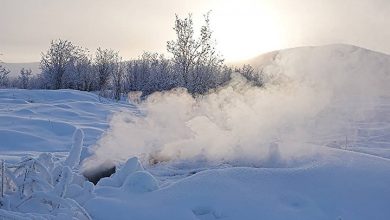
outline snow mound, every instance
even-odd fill
[[[150,192],[158,189],[158,183],[156,179],[148,172],[144,171],[138,171],[129,175],[124,182],[121,188],[123,190],[126,192],[140,192],[138,193],[145,192]]]

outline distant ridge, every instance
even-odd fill
[[[9,70],[10,70],[10,76],[18,76],[20,72],[21,69],[23,68],[27,69],[31,69],[33,74],[35,75],[41,72],[41,71],[39,68],[39,62],[31,62],[27,63],[3,63],[2,65]]]
[[[260,54],[251,58],[233,63],[239,66],[241,65],[248,64],[252,65],[253,67],[257,67],[266,65],[273,61],[278,55],[285,54],[289,54],[297,56],[301,56],[303,52],[304,53],[313,53],[313,51],[318,51],[314,53],[337,53],[349,56],[348,54],[355,51],[360,51],[364,53],[377,54],[377,56],[390,57],[390,54],[388,54],[381,52],[354,45],[348,44],[326,44],[328,45],[312,46],[306,46],[287,48],[279,50],[272,51],[265,53]]]

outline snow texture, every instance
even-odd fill
[[[390,220],[390,174],[390,56],[347,45],[332,45],[321,47],[298,48],[274,52],[250,61],[253,66],[265,74],[267,81],[266,88],[256,88],[236,74],[230,84],[203,97],[194,98],[181,90],[153,94],[138,105],[101,100],[95,94],[68,90],[48,91],[0,90],[0,144],[1,158],[6,160],[6,195],[1,199],[0,218],[29,219],[219,219],[323,219]],[[116,164],[117,172],[110,177],[104,178],[95,186],[80,175],[83,171],[100,168],[103,163]]]
[[[84,134],[82,130],[80,129],[76,129],[75,133],[73,135],[73,145],[66,160],[65,161],[65,165],[71,167],[69,168],[74,168],[79,165],[80,161],[81,152],[83,144]]]

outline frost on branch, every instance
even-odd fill
[[[80,154],[84,136],[82,130],[78,129],[74,132],[73,141],[73,146],[66,160],[62,161],[49,153],[40,154],[37,158],[33,157],[26,157],[16,164],[6,164],[1,167],[1,173],[0,215],[0,219],[56,219],[60,218],[65,219],[92,219],[80,204],[84,204],[88,200],[94,197],[94,186],[83,178],[84,177],[76,172],[80,161]]]
[[[67,158],[64,163],[67,167],[68,166],[73,169],[74,168],[80,163],[80,157],[83,143],[84,135],[83,131],[80,129],[76,129],[76,130],[73,135],[73,145],[69,154]]]

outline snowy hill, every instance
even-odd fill
[[[376,151],[380,151],[381,156],[390,157],[390,106],[390,56],[380,53],[349,45],[331,45],[322,47],[296,48],[267,54],[248,61],[266,75],[271,83],[277,84],[283,81],[293,82],[299,85],[309,86],[308,94],[303,94],[300,99],[304,98],[315,99],[310,104],[319,108],[316,112],[312,125],[306,131],[311,141],[324,145],[336,147],[346,146],[351,150],[370,152],[377,155]]]
[[[78,166],[72,163],[73,180],[62,180],[68,190],[62,196],[68,203],[47,213],[47,208],[36,201],[27,201],[20,205],[10,206],[11,212],[6,214],[0,208],[0,216],[17,216],[16,212],[24,212],[23,217],[39,216],[45,218],[73,215],[64,210],[78,208],[70,200],[79,203],[77,219],[111,219],[277,219],[389,219],[390,179],[390,56],[348,45],[331,45],[322,47],[297,48],[270,53],[249,61],[252,65],[266,76],[267,82],[265,89],[256,87],[235,73],[229,85],[202,97],[195,98],[182,90],[153,94],[138,105],[110,102],[90,93],[68,90],[48,91],[0,90],[0,147],[1,157],[12,163],[24,155],[37,155],[42,152],[54,152],[57,165],[63,168],[71,161],[79,161],[73,157],[64,158],[72,145],[72,135],[76,131],[73,143],[83,143],[82,164]],[[110,177],[101,179],[96,186],[88,184],[74,173],[103,169],[106,163],[117,164],[118,171]],[[70,174],[66,167],[63,174]],[[84,209],[88,214],[81,215]]]

